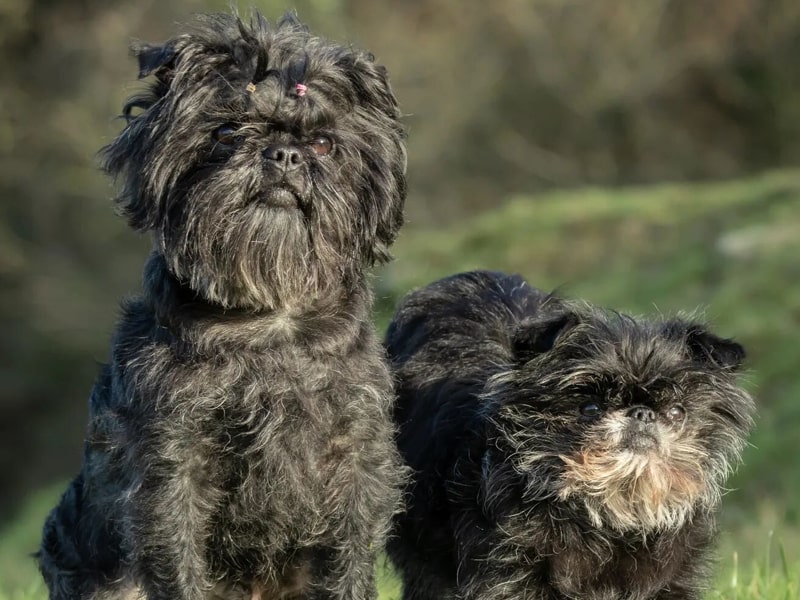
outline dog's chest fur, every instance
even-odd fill
[[[165,460],[173,472],[160,474],[172,480],[169,485],[208,491],[203,500],[214,506],[210,532],[218,569],[252,571],[245,563],[261,563],[260,556],[280,557],[343,535],[338,529],[362,490],[364,478],[377,482],[394,463],[389,416],[390,380],[369,326],[357,327],[349,338],[341,331],[333,343],[266,343],[252,332],[252,347],[227,348],[224,341],[202,344],[202,350],[177,340],[140,307],[119,334],[127,339],[112,363],[110,406],[96,405],[91,438],[108,440],[131,467],[120,486],[139,486],[145,470],[163,471]],[[287,323],[268,323],[260,333],[281,334]]]

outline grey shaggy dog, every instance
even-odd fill
[[[398,517],[388,551],[404,579],[406,600],[563,600],[624,600],[700,598],[708,573],[715,514],[725,478],[738,462],[751,423],[752,399],[736,383],[736,373],[745,355],[739,343],[712,335],[702,324],[683,319],[645,321],[534,290],[522,277],[489,272],[470,272],[445,279],[412,293],[401,304],[386,337],[399,395],[394,415],[400,428],[399,447],[415,474],[408,488],[408,511]]]
[[[386,73],[368,53],[320,40],[289,14],[272,27],[257,13],[248,24],[230,15],[200,16],[187,31],[164,44],[135,46],[141,77],[153,75],[152,85],[125,105],[126,128],[103,152],[107,170],[122,183],[117,206],[135,229],[152,232],[155,248],[146,266],[142,296],[126,302],[113,340],[110,363],[101,369],[90,398],[90,415],[83,466],[46,522],[38,561],[52,599],[110,599],[305,598],[369,599],[377,596],[373,572],[394,512],[398,509],[403,475],[390,418],[391,380],[370,320],[372,296],[366,280],[366,268],[389,258],[388,249],[401,225],[405,188],[405,136]]]

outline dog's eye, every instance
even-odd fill
[[[229,124],[226,124],[214,130],[212,136],[214,140],[221,144],[228,145],[233,145],[236,141],[236,133],[237,129],[233,126]]]
[[[595,418],[600,416],[602,412],[602,407],[598,403],[594,402],[586,402],[580,406],[579,411],[582,416],[590,418]]]
[[[333,146],[333,141],[329,138],[324,136],[320,136],[311,141],[309,145],[313,152],[319,156],[324,156],[328,155],[331,151]]]
[[[680,422],[685,418],[686,414],[685,410],[682,406],[678,405],[673,405],[667,412],[667,416],[671,421],[676,422]]]

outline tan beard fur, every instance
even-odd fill
[[[660,443],[658,448],[644,452],[634,451],[621,446],[622,431],[625,425],[624,416],[609,419],[604,427],[598,429],[597,435],[576,454],[559,456],[565,466],[562,478],[563,485],[559,497],[563,500],[573,497],[582,498],[595,527],[608,527],[621,531],[637,530],[646,532],[676,528],[682,525],[697,505],[714,506],[719,500],[718,487],[708,477],[703,468],[705,453],[703,449],[675,431],[660,425]]]

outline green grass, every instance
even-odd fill
[[[780,542],[774,542],[773,533],[769,532],[766,538],[766,547],[761,560],[752,562],[748,568],[740,569],[738,553],[734,552],[727,561],[723,561],[723,569],[714,589],[707,594],[709,600],[723,599],[728,600],[780,600],[794,600],[800,598],[800,576],[800,564],[791,564],[787,557],[784,545]]]
[[[397,301],[408,290],[455,272],[481,267],[522,273],[536,286],[547,289],[561,286],[562,293],[628,312],[653,314],[700,309],[720,333],[740,339],[749,350],[747,385],[756,397],[759,408],[758,425],[745,456],[745,465],[730,484],[733,489],[723,501],[719,577],[709,598],[800,600],[800,502],[800,472],[795,458],[800,447],[800,266],[800,171],[787,171],[728,183],[662,185],[618,190],[585,189],[513,198],[492,212],[441,230],[424,230],[412,223],[406,228],[395,246],[396,261],[380,272],[375,281],[379,299],[378,324],[384,328]],[[0,533],[0,600],[31,600],[45,597],[29,555],[36,547],[43,518],[61,487],[36,494],[16,520]],[[382,599],[399,598],[399,585],[390,572],[381,572]]]
[[[708,595],[709,600],[800,600],[800,565],[790,562],[782,542],[774,540],[772,533],[768,532],[763,539],[760,559],[743,567],[739,564],[738,553],[733,553],[720,559],[720,575],[713,590]],[[58,497],[61,485],[35,495],[12,525],[0,532],[0,600],[43,600],[47,594],[36,572],[30,553],[35,549],[39,539],[40,528],[45,516]],[[399,600],[401,591],[399,581],[383,561],[379,568],[380,600]]]
[[[744,566],[740,565],[737,552],[720,558],[719,575],[714,589],[708,594],[709,600],[800,600],[800,563],[792,563],[787,555],[783,543],[774,539],[769,531],[762,540],[759,560]],[[12,525],[0,532],[0,600],[43,600],[48,595],[36,572],[33,560],[30,555],[38,544],[40,528],[45,516],[58,497],[61,485],[35,495]],[[399,600],[401,591],[399,581],[383,561],[379,566],[380,600]]]

